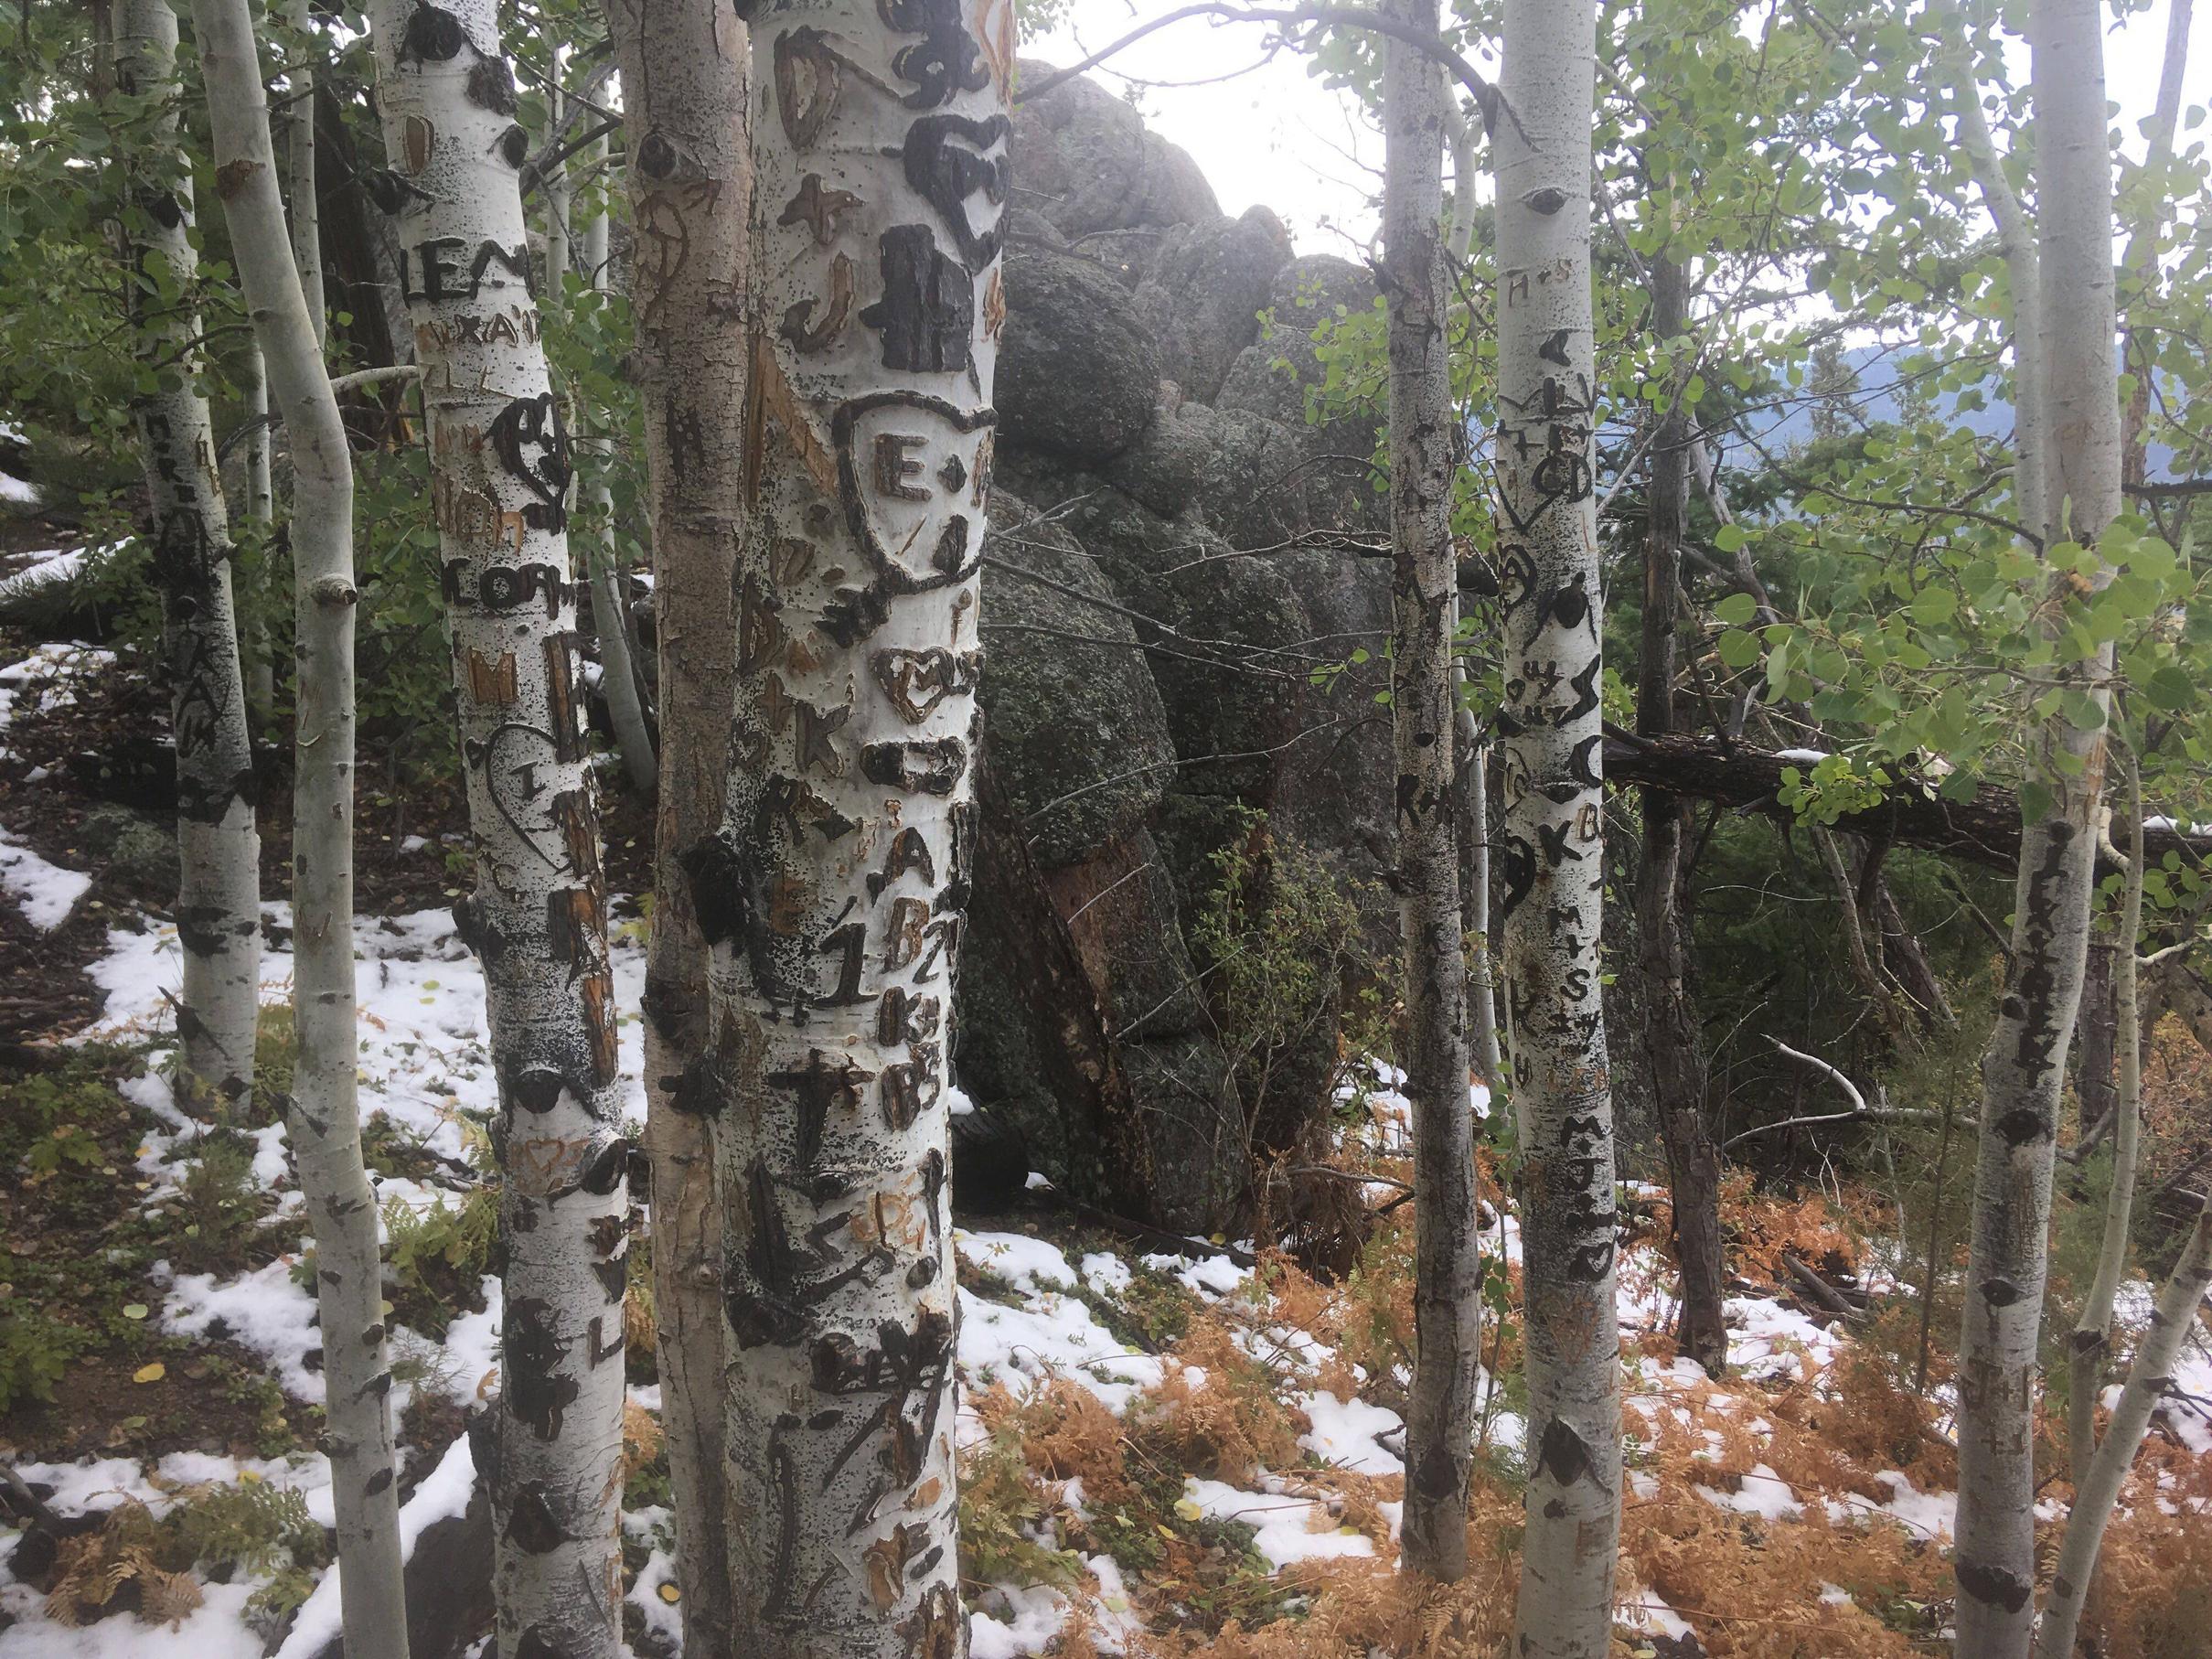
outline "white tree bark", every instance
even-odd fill
[[[230,230],[233,253],[275,400],[290,435],[294,477],[292,551],[295,575],[296,709],[294,879],[295,1097],[286,1122],[316,1246],[318,1304],[325,1352],[326,1449],[332,1463],[344,1628],[353,1659],[407,1659],[407,1639],[376,1206],[362,1164],[356,1086],[357,1045],[352,920],[354,687],[353,477],[350,453],[287,240],[260,67],[247,0],[194,0],[195,30],[208,97],[218,184]]]
[[[1601,592],[1591,459],[1594,392],[1590,193],[1596,7],[1587,0],[1507,0],[1504,24],[1498,150],[1499,426],[1496,439],[1503,667],[1503,958],[1514,1032],[1515,1093],[1523,1163],[1527,1368],[1532,1450],[1516,1654],[1597,1659],[1609,1645],[1620,1480],[1611,1105],[1598,958],[1604,877],[1600,667]]]
[[[1953,102],[1960,144],[1966,153],[1985,207],[1996,228],[2013,304],[2012,337],[2014,359],[2014,508],[2020,523],[2039,531],[2045,521],[2042,471],[2046,446],[2043,432],[2041,291],[2038,247],[2035,232],[1998,156],[1982,106],[1970,39],[1962,44],[1953,68]]]
[[[978,583],[993,447],[992,376],[1005,309],[999,268],[1007,202],[1015,20],[1010,0],[815,0],[750,16],[754,166],[745,498],[754,509],[738,564],[737,696],[723,830],[687,860],[714,967],[715,1141],[725,1212],[724,1300],[729,1324],[727,1454],[738,1494],[730,1558],[740,1650],[763,1658],[956,1659],[966,1648],[955,1536],[954,1287],[946,1096],[953,985],[974,853]]]
[[[657,762],[630,646],[626,596],[621,564],[615,554],[611,488],[606,478],[610,450],[587,412],[580,414],[582,491],[586,504],[585,562],[589,573],[602,670],[602,685],[615,733],[617,749],[631,784],[642,795],[651,795],[657,782]],[[598,204],[591,207],[580,225],[574,222],[577,211],[565,167],[561,170],[562,189],[554,218],[571,221],[572,245],[581,256],[582,274],[592,290],[604,292],[607,283],[607,219]],[[595,173],[605,166],[605,140],[602,136],[582,152],[588,170]]]
[[[288,100],[284,107],[288,209],[294,259],[318,347],[326,345],[327,316],[319,235],[319,208],[315,130],[315,81],[311,59],[304,58],[287,73]],[[287,21],[304,44],[316,39],[310,0],[287,0]]]
[[[528,151],[491,0],[456,0],[451,7],[384,0],[370,8],[387,158],[407,187],[398,213],[403,278],[422,369],[477,881],[456,916],[485,966],[491,1043],[499,1091],[506,1267],[500,1391],[490,1482],[497,1544],[495,1581],[500,1654],[612,1659],[622,1640],[618,1536],[628,1203],[598,825],[585,750],[565,508],[572,470],[568,444],[540,345],[518,174]]]
[[[2091,1282],[2070,1338],[2068,1440],[2070,1467],[2078,1489],[2088,1478],[2096,1447],[2095,1411],[2108,1351],[2116,1295],[2127,1257],[2140,1140],[2142,1018],[2137,947],[2141,931],[2145,874],[2140,764],[2132,755],[2125,761],[2132,830],[2114,976],[2119,1079],[2114,1104],[2113,1161],[2100,1246]]]
[[[2212,1281],[2212,1205],[2203,1210],[2161,1294],[2105,1434],[2078,1481],[2044,1617],[2037,1650],[2048,1659],[2071,1659],[2084,1600],[2090,1586],[2104,1534],[2153,1410],[2172,1380],[2175,1365],[2185,1342],[2198,1333],[2198,1314]]]
[[[264,585],[271,580],[274,509],[272,456],[274,438],[270,418],[266,369],[257,343],[247,348],[248,370],[243,400],[246,420],[251,427],[245,446],[246,517],[256,528],[257,561],[251,568],[254,579]],[[266,597],[258,597],[241,615],[240,647],[246,686],[246,702],[252,729],[264,730],[273,715],[273,662],[262,609]]]
[[[1957,1649],[1961,1659],[2009,1659],[2028,1653],[2035,1616],[2032,1410],[2047,1254],[2049,1196],[2058,1101],[2084,975],[2104,765],[2104,735],[2054,721],[2043,732],[2031,781],[2046,803],[2023,830],[2009,979],[1982,1067],[1983,1096],[1960,1377]],[[2111,181],[2098,0],[2036,0],[2032,21],[2039,224],[2039,385],[2044,546],[2071,540],[2089,546],[2120,509],[2120,428],[2116,375]],[[2078,676],[2082,690],[2102,708],[2110,648]]]
[[[647,1151],[653,1163],[651,1224],[660,1382],[674,1501],[686,1652],[707,1656],[732,1652],[728,1515],[731,1495],[722,1452],[724,1319],[719,1292],[721,1223],[707,1127],[708,951],[680,861],[684,851],[711,840],[721,819],[733,685],[732,570],[742,533],[747,334],[744,320],[751,173],[746,117],[747,33],[721,0],[610,0],[607,9],[625,102],[627,181],[636,230],[632,294],[651,498],[661,748],[656,833],[655,891],[646,1000]]]
[[[1475,1425],[1480,1284],[1459,862],[1454,819],[1455,706],[1451,648],[1457,585],[1450,523],[1451,487],[1462,444],[1449,389],[1446,324],[1449,281],[1443,241],[1442,159],[1448,103],[1441,66],[1405,43],[1384,40],[1384,223],[1387,281],[1394,615],[1392,706],[1396,766],[1397,869],[1407,1027],[1406,1090],[1415,1115],[1416,1365],[1408,1409],[1407,1474],[1401,1561],[1405,1569],[1449,1582],[1464,1575],[1469,1469]],[[1437,29],[1437,0],[1387,0],[1392,13],[1428,33]]]
[[[132,177],[123,246],[133,302],[134,355],[157,379],[157,390],[134,399],[134,412],[149,492],[148,547],[163,608],[163,665],[169,685],[176,773],[181,876],[176,917],[183,955],[176,1093],[187,1107],[204,1111],[236,1099],[251,1088],[257,1024],[260,919],[255,787],[231,591],[231,543],[207,401],[198,390],[200,323],[192,295],[198,278],[190,176],[173,177],[179,127],[175,101],[176,20],[165,0],[125,0],[117,16],[116,68],[123,90],[162,101]]]

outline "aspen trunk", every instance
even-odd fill
[[[194,0],[195,29],[208,96],[216,163],[236,262],[273,395],[289,433],[294,476],[292,551],[295,576],[296,713],[294,872],[295,1094],[286,1122],[316,1247],[318,1311],[325,1339],[326,1448],[332,1464],[344,1629],[352,1659],[406,1659],[408,1649],[376,1205],[362,1163],[356,1086],[357,1045],[352,915],[354,689],[353,474],[347,443],[287,241],[259,64],[247,0]]]
[[[2078,1489],[2088,1480],[2096,1449],[2095,1411],[2108,1351],[2116,1292],[2127,1259],[2133,1193],[2139,1161],[2142,1054],[2138,957],[2145,875],[2140,763],[2131,755],[2125,764],[2130,799],[2131,845],[2113,974],[2119,1071],[2112,1134],[2114,1155],[2100,1250],[2092,1279],[2069,1341],[2068,1458]]]
[[[2105,1434],[2078,1481],[2044,1618],[2037,1651],[2048,1659],[2071,1659],[2083,1602],[2091,1583],[2103,1536],[2152,1415],[2166,1389],[2184,1344],[2198,1332],[2198,1314],[2212,1281],[2212,1206],[2201,1210],[2187,1242],[2161,1294]]]
[[[1586,0],[1507,0],[1498,149],[1499,423],[1496,439],[1503,667],[1503,958],[1511,1010],[1521,1143],[1531,1463],[1516,1654],[1597,1659],[1609,1643],[1619,1507],[1619,1363],[1615,1301],[1612,1117],[1598,959],[1604,880],[1599,565],[1592,479],[1593,335],[1590,242],[1596,6]]]
[[[283,111],[289,224],[294,260],[318,348],[327,344],[327,317],[320,241],[320,219],[315,134],[315,80],[311,59],[305,57],[287,73],[288,99]],[[287,0],[286,16],[305,51],[316,40],[310,0]]]
[[[606,441],[594,433],[588,411],[580,412],[582,492],[586,505],[584,549],[600,652],[601,683],[628,782],[642,795],[650,795],[656,787],[657,770],[654,744],[632,656],[625,582],[615,552],[611,489],[606,476],[609,453]],[[553,219],[570,221],[568,247],[581,256],[581,273],[589,288],[604,292],[606,285],[607,222],[604,213],[594,207],[581,225],[574,223],[576,212],[564,171]],[[582,152],[588,167],[604,167],[606,142],[601,137]]]
[[[1644,1033],[1669,1173],[1675,1258],[1681,1279],[1678,1349],[1716,1378],[1726,1371],[1728,1350],[1723,1303],[1723,1252],[1718,1214],[1718,1159],[1706,1122],[1708,1073],[1701,1027],[1688,978],[1686,832],[1691,808],[1681,798],[1649,787],[1641,793],[1644,858],[1637,897],[1640,949],[1651,1005]],[[1639,735],[1663,736],[1674,731],[1673,705],[1681,549],[1689,495],[1690,412],[1683,405],[1680,376],[1669,376],[1670,406],[1661,421],[1651,453],[1637,715]],[[1687,274],[1677,259],[1661,256],[1651,261],[1652,332],[1662,343],[1679,337],[1687,326]]]
[[[755,14],[751,99],[754,166],[745,498],[754,509],[739,558],[735,711],[723,828],[686,859],[713,959],[714,1137],[726,1231],[727,1458],[736,1492],[730,1564],[740,1651],[766,1659],[835,1652],[848,1659],[956,1659],[966,1648],[955,1534],[954,1285],[946,1096],[953,985],[974,852],[978,582],[992,455],[991,384],[1005,304],[999,277],[1015,31],[1010,0],[816,0]]]
[[[500,1391],[490,1482],[497,1540],[495,1579],[499,1654],[611,1659],[622,1643],[618,1526],[627,1239],[626,1171],[598,824],[585,749],[565,507],[572,471],[568,442],[541,351],[518,176],[527,147],[491,0],[459,0],[450,8],[387,0],[370,9],[388,160],[400,178],[402,276],[421,365],[477,880],[455,915],[486,970],[490,1039],[499,1093],[506,1266]]]
[[[163,100],[132,178],[123,244],[133,300],[134,353],[157,378],[157,390],[135,398],[133,410],[149,489],[150,515],[145,535],[163,608],[163,665],[169,685],[176,773],[181,877],[176,915],[183,958],[176,1091],[181,1102],[200,1111],[234,1101],[251,1089],[257,1023],[260,929],[255,785],[232,599],[230,539],[208,405],[198,389],[200,326],[192,296],[198,278],[190,175],[171,177],[179,127],[175,99],[176,19],[165,0],[125,0],[117,16],[116,69],[124,91]]]
[[[1392,706],[1396,766],[1397,867],[1416,1174],[1416,1368],[1408,1412],[1408,1467],[1401,1560],[1405,1569],[1450,1582],[1466,1572],[1469,1480],[1475,1424],[1480,1283],[1459,866],[1453,813],[1455,708],[1451,655],[1457,579],[1450,529],[1451,487],[1462,442],[1451,403],[1445,320],[1448,290],[1441,180],[1447,97],[1440,65],[1402,42],[1383,42],[1385,150],[1384,225],[1388,278],[1389,427],[1394,608]],[[1391,14],[1429,34],[1437,29],[1437,0],[1390,0]]]
[[[247,591],[272,583],[273,577],[274,503],[272,458],[273,444],[265,367],[258,344],[247,348],[248,369],[243,401],[246,419],[252,429],[245,442],[246,518],[255,528],[255,557]],[[245,682],[245,698],[251,731],[264,734],[273,714],[274,674],[272,648],[263,617],[266,596],[258,594],[241,615],[240,648]]]
[[[1982,1068],[1983,1095],[1960,1371],[1957,1652],[1962,1659],[2002,1659],[2027,1654],[2035,1618],[2032,1419],[2057,1107],[2086,962],[2104,757],[2104,735],[2054,721],[2043,733],[2031,782],[2045,802],[2023,828],[2009,979]],[[2110,163],[2105,110],[2100,8],[2094,0],[2038,0],[2032,16],[2039,226],[2039,337],[2015,341],[2042,401],[2032,416],[2040,451],[2025,471],[2039,482],[2045,546],[2070,539],[2089,546],[2119,510],[2121,453],[2116,370]],[[2102,709],[2110,648],[2082,668],[2083,690]]]
[[[724,1322],[719,1291],[721,1224],[702,1096],[709,1020],[708,949],[679,861],[685,851],[710,840],[721,822],[733,690],[732,573],[741,534],[747,339],[743,318],[751,183],[746,116],[746,33],[719,0],[610,0],[607,10],[625,99],[627,178],[636,234],[632,293],[652,517],[661,773],[657,801],[654,904],[645,1001],[646,1149],[652,1161],[652,1248],[664,1429],[668,1432],[686,1653],[711,1656],[733,1651],[728,1527],[730,1493],[722,1449]]]

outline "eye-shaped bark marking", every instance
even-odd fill
[[[503,1322],[502,1354],[506,1364],[505,1386],[512,1416],[530,1428],[540,1441],[550,1441],[560,1436],[564,1410],[579,1397],[579,1383],[557,1370],[566,1354],[567,1343],[557,1333],[558,1315],[545,1300],[521,1297],[510,1306]]]

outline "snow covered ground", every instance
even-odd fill
[[[1053,1383],[1074,1383],[1125,1418],[1168,1382],[1204,1389],[1204,1375],[1170,1355],[1131,1347],[1101,1319],[1144,1273],[1173,1284],[1234,1333],[1238,1351],[1273,1370],[1277,1392],[1309,1425],[1297,1436],[1299,1467],[1257,1468],[1236,1482],[1186,1475],[1178,1516],[1249,1525],[1251,1549],[1276,1572],[1390,1556],[1399,1504],[1384,1499],[1382,1527],[1348,1525],[1338,1499],[1307,1475],[1333,1470],[1394,1486],[1403,1477],[1404,1422],[1341,1380],[1349,1369],[1328,1338],[1291,1319],[1263,1279],[1218,1252],[1078,1255],[1026,1233],[962,1229],[961,1444],[974,1448],[988,1437],[972,1397],[998,1383],[1017,1401]],[[1650,1241],[1623,1250],[1620,1277],[1631,1506],[1658,1502],[1657,1460],[1687,1435],[1714,1476],[1678,1484],[1732,1525],[1897,1528],[1918,1547],[1949,1536],[1955,1498],[1888,1468],[1851,1492],[1784,1478],[1790,1434],[1770,1418],[1779,1402],[1832,1399],[1849,1336],[1784,1301],[1744,1295],[1727,1302],[1732,1382],[1715,1386],[1691,1363],[1651,1357],[1672,1308],[1667,1262]],[[443,910],[358,920],[361,1103],[457,1169],[466,1164],[466,1118],[497,1106],[483,1032],[484,981]],[[159,1075],[181,957],[173,926],[115,926],[90,971],[108,1004],[85,1038],[153,1040],[147,1071],[124,1091],[158,1123],[139,1150],[140,1204],[158,1207],[176,1194],[182,1149],[203,1130],[170,1106]],[[157,1328],[189,1338],[220,1326],[301,1403],[320,1398],[313,1302],[284,1258],[230,1278],[155,1267]],[[48,1620],[39,1593],[0,1565],[0,1659],[226,1659],[262,1653],[262,1636],[246,1622],[251,1579],[206,1587],[204,1605],[175,1630],[121,1615],[73,1631]],[[331,1521],[328,1464],[317,1454],[272,1461],[181,1453],[149,1465],[116,1456],[60,1464],[36,1460],[16,1465],[64,1515],[103,1510],[134,1499],[160,1515],[186,1485],[250,1480],[298,1489],[317,1522]],[[1084,1553],[1080,1585],[999,1584],[981,1596],[973,1625],[976,1659],[1040,1654],[1077,1617],[1104,1653],[1123,1653],[1137,1624],[1137,1592],[1114,1556]],[[439,1341],[395,1328],[395,1344],[429,1350],[465,1398],[491,1384],[497,1365],[498,1284],[485,1279],[482,1309],[455,1317]],[[52,927],[89,880],[0,841],[0,883],[37,926]],[[465,1436],[422,1472],[404,1511],[407,1543],[466,1506],[475,1474]],[[0,725],[16,697],[69,695],[68,678],[104,665],[106,654],[50,648],[0,674]],[[1376,1154],[1402,1152],[1410,1112],[1395,1074],[1382,1068],[1344,1103],[1364,1112],[1362,1137]],[[672,1562],[656,1541],[630,1592],[647,1630],[673,1633]],[[256,1131],[252,1177],[286,1215],[300,1207],[282,1125]],[[335,1569],[303,1606],[282,1654],[310,1656],[337,1630]],[[1691,1628],[1681,1613],[1623,1570],[1622,1621],[1656,1635],[1680,1636]],[[1485,1372],[1486,1444],[1510,1461],[1522,1451],[1525,1425]],[[462,1181],[382,1179],[380,1197],[417,1211],[455,1201]],[[639,1016],[629,1012],[618,1027],[632,1116],[643,1118]],[[613,957],[621,1007],[637,1009],[645,961],[636,940],[620,939]],[[278,945],[262,958],[263,1000],[288,997],[291,953]],[[1486,1229],[1486,1249],[1517,1267],[1520,1230],[1509,1212]],[[2212,1401],[2212,1355],[2190,1354],[2179,1386]],[[667,1512],[650,1508],[625,1517],[633,1540],[667,1540]],[[2174,1427],[2198,1454],[2212,1453],[2212,1424],[2183,1415]],[[263,917],[272,937],[288,937],[285,907],[269,904]],[[1820,1607],[1848,1611],[1850,1592],[1824,1584]],[[634,1389],[638,1404],[657,1408],[657,1388]],[[1059,1500],[1080,1512],[1080,1489]]]

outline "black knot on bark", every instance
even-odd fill
[[[528,157],[529,141],[525,129],[518,124],[509,125],[498,142],[498,153],[509,167],[519,170]]]
[[[1994,1309],[2009,1307],[2020,1301],[2023,1293],[2017,1284],[2006,1278],[1996,1276],[1982,1280],[1978,1288],[1985,1302]]]
[[[464,93],[471,103],[496,113],[511,116],[517,112],[518,105],[512,72],[501,58],[482,58],[469,70]]]
[[[443,62],[452,60],[469,41],[462,23],[453,13],[426,4],[419,5],[408,19],[398,58],[399,61]]]
[[[673,144],[657,130],[647,134],[640,144],[636,160],[637,168],[646,177],[657,181],[664,180],[673,175],[679,164],[679,155]]]
[[[1588,1445],[1577,1432],[1563,1419],[1555,1418],[1543,1431],[1536,1467],[1538,1474],[1547,1474],[1564,1487],[1584,1479],[1596,1482],[1598,1475]]]
[[[2006,1568],[1970,1562],[1961,1558],[1955,1566],[1955,1575],[1962,1594],[1981,1602],[2000,1606],[2009,1613],[2017,1613],[2025,1604],[2031,1592],[2031,1585]]]

